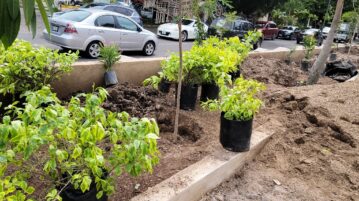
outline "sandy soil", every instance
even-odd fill
[[[268,89],[264,96],[266,106],[257,117],[255,121],[262,121],[269,118],[282,122],[281,128],[277,128],[275,134],[260,154],[233,177],[203,197],[201,201],[212,201],[269,200],[350,200],[354,201],[359,200],[359,101],[359,80],[339,84],[326,79],[326,84],[322,85],[295,87],[288,88],[280,86],[274,82],[269,82]],[[355,63],[358,57],[354,56],[350,59]],[[340,53],[339,58],[349,58]]]

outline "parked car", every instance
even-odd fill
[[[303,31],[299,34],[298,33],[297,40],[297,44],[299,44],[303,42],[304,37],[309,35],[314,37],[315,38],[317,42],[317,46],[321,46],[323,42],[323,37],[320,30],[319,29],[315,29],[311,28],[312,29],[307,29]]]
[[[340,42],[338,43],[343,42],[348,43],[350,39],[349,32],[350,31],[337,31],[337,33],[336,33],[334,38],[334,42]]]
[[[322,33],[323,39],[326,39],[330,31],[330,27],[325,27],[322,29]]]
[[[283,28],[279,30],[277,38],[282,38],[290,40],[295,40],[297,36],[300,32],[301,31],[297,28],[299,27],[291,26],[287,26],[283,27]]]
[[[279,30],[276,24],[272,21],[258,21],[256,24],[256,28],[260,31],[262,32],[264,39],[269,39],[273,40],[278,37]]]
[[[109,11],[94,9],[78,9],[76,10],[68,11],[59,16],[50,19],[51,33],[49,35],[45,28],[43,32],[45,39],[54,44],[62,47],[66,49],[79,50],[85,52],[90,58],[97,58],[100,54],[100,46],[108,44],[117,44],[122,51],[142,51],[145,55],[149,56],[153,54],[157,46],[158,42],[157,38],[155,34],[143,28],[130,18],[124,15]]]
[[[157,29],[157,36],[162,37],[169,38],[177,40],[179,40],[179,36],[178,25],[177,23],[168,23],[160,25]],[[194,39],[197,37],[198,31],[196,23],[196,20],[190,19],[185,19],[183,20],[182,21],[182,41],[185,41],[189,39]],[[204,31],[207,32],[209,27],[205,24],[201,22],[204,26]]]
[[[209,35],[217,36],[230,37],[234,37],[236,36],[243,40],[248,31],[252,31],[255,30],[255,26],[250,22],[239,17],[233,21],[227,21],[224,17],[220,17],[213,20],[213,21],[210,26],[208,32]],[[254,44],[253,45],[253,49],[257,49],[260,44],[261,44],[261,40]]]
[[[120,5],[113,4],[102,6],[100,6],[92,7],[98,9],[111,11],[125,15],[131,18],[140,25],[143,26],[142,18],[141,17],[135,9],[128,7]]]
[[[341,23],[338,29],[334,38],[334,42],[347,42],[345,43],[349,42],[350,38],[349,33],[350,29],[350,25],[347,23]]]

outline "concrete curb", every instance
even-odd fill
[[[248,162],[254,159],[266,144],[274,132],[261,131],[257,130],[253,132],[251,143],[251,147],[250,151],[241,153],[235,153],[227,151],[221,148],[213,154],[190,166],[157,185],[149,189],[145,192],[131,199],[131,201],[195,201],[200,199],[205,194],[232,176]]]

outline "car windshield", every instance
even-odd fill
[[[189,25],[194,21],[190,20],[182,20],[182,24],[185,25]]]
[[[67,12],[66,12],[56,18],[61,19],[62,19],[78,22],[80,22],[87,18],[87,17],[91,15],[91,13],[87,11],[83,10],[75,10]]]
[[[283,27],[284,30],[293,30],[293,27]]]
[[[348,34],[348,32],[346,31],[338,31],[338,34]]]
[[[230,27],[230,23],[228,22],[223,18],[219,18],[215,19],[211,24],[211,27],[218,27],[225,28],[229,29]]]

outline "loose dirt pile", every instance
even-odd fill
[[[250,58],[245,61],[241,67],[241,72],[245,78],[251,78],[267,84],[272,84],[281,85],[286,87],[290,87],[297,86],[307,77],[307,73],[306,73],[301,70],[299,65],[293,62],[289,65],[283,61],[276,59],[266,59],[261,57],[259,58]]]
[[[175,112],[175,96],[173,88],[169,94],[163,94],[149,87],[134,86],[129,84],[120,84],[115,86],[108,88],[109,96],[108,100],[103,105],[103,107],[114,112],[118,112],[127,111],[131,116],[140,117],[148,117],[155,118],[160,128],[160,138],[158,142],[158,147],[161,153],[160,162],[155,168],[153,174],[146,174],[136,178],[131,177],[126,174],[124,174],[117,179],[117,186],[116,191],[110,198],[110,200],[119,201],[127,201],[132,197],[140,193],[168,178],[179,171],[198,161],[213,150],[218,145],[219,121],[219,113],[210,113],[202,110],[198,107],[195,111],[180,111],[179,136],[173,136]]]
[[[258,157],[234,177],[203,197],[202,201],[223,200],[316,200],[359,200],[359,101],[359,80],[340,84],[308,86],[288,89],[270,88],[265,97],[266,107],[258,117],[259,122],[266,118],[274,119],[283,123]]]
[[[173,93],[167,96],[150,87],[135,86],[127,83],[123,83],[109,88],[107,88],[109,95],[108,100],[103,105],[104,108],[112,111],[113,112],[122,112],[124,111],[135,117],[150,117],[156,119],[162,133],[171,133],[174,131],[175,113],[175,107]],[[182,111],[180,116],[181,121],[179,125],[179,135],[188,140],[195,142],[203,135],[203,128],[190,116],[186,112]]]

